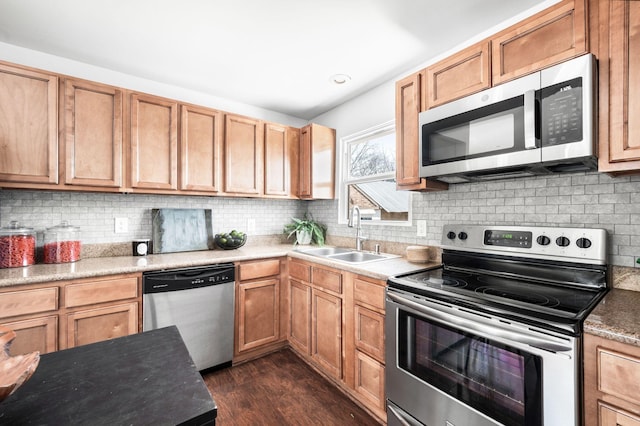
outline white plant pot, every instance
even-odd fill
[[[311,239],[312,237],[311,232],[307,231],[296,231],[296,240],[298,245],[308,245],[311,243]]]

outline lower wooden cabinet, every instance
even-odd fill
[[[290,279],[289,284],[289,297],[290,303],[289,307],[290,317],[289,334],[288,338],[290,345],[296,349],[300,353],[310,356],[311,344],[311,286],[302,283],[296,280]]]
[[[10,347],[10,354],[13,356],[38,351],[42,354],[53,352],[57,350],[58,332],[58,315],[48,315],[50,316],[38,317],[8,322],[2,324],[16,332],[16,337]]]
[[[283,292],[281,290],[281,275],[285,269],[281,267],[281,258],[243,262],[237,263],[237,270],[235,322],[235,327],[234,363],[245,361],[283,347],[286,340],[286,323],[281,314],[281,307],[285,305]]]
[[[385,409],[384,364],[356,349],[355,360],[355,389],[361,401],[365,402],[366,405],[383,413]]]
[[[0,323],[16,331],[16,337],[11,346],[11,355],[17,355],[39,350],[40,354],[138,333],[141,327],[141,274],[128,274],[86,279],[10,287],[0,290]]]
[[[311,346],[311,358],[328,374],[339,381],[342,377],[342,299],[338,297],[314,288],[312,289]]]
[[[584,344],[584,426],[640,426],[640,347],[606,339],[585,333]]]

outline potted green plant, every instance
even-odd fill
[[[292,222],[285,225],[284,228],[284,233],[287,234],[287,240],[295,234],[296,236],[296,244],[305,245],[312,243],[320,246],[324,245],[326,232],[326,226],[315,221],[310,214],[305,213],[302,219],[296,218],[292,218]]]

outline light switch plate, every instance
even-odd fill
[[[420,237],[426,237],[427,235],[427,231],[426,220],[418,220],[416,221],[417,227],[417,236]]]
[[[117,234],[127,233],[128,231],[128,218],[115,218],[114,222],[115,224],[114,229],[115,227],[114,232]]]

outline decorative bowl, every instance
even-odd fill
[[[241,247],[245,244],[247,240],[247,234],[240,232],[234,230],[229,233],[219,234],[215,235],[214,239],[216,246],[222,249],[227,250],[232,250]]]
[[[12,394],[32,376],[38,366],[40,358],[38,351],[23,355],[13,356],[9,355],[9,349],[13,340],[16,336],[14,331],[4,326],[0,326],[0,402]]]

